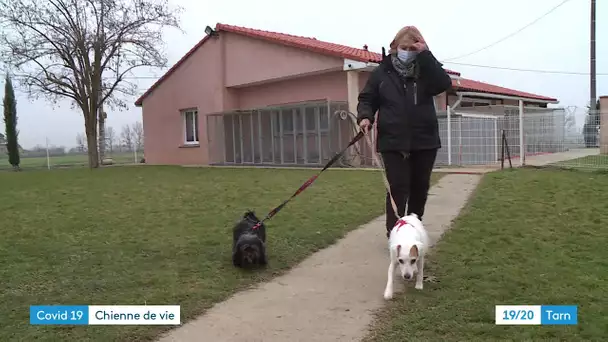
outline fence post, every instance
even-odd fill
[[[495,153],[495,159],[498,160],[499,158],[499,149],[498,144],[499,146],[498,139],[498,118],[494,118],[494,131]]]
[[[255,164],[255,152],[254,123],[254,111],[252,110],[249,114],[250,132],[250,137],[251,149],[252,157],[251,155],[252,164]]]
[[[458,139],[459,143],[458,152],[458,166],[463,166],[462,149],[462,123],[463,117],[461,116],[458,117],[459,127],[459,132]]]
[[[505,148],[506,139],[505,136],[505,132],[503,129],[501,132],[501,158],[500,156],[501,169],[504,169]]]
[[[519,100],[519,131],[520,159],[520,166],[524,166],[525,164],[525,155],[526,153],[524,139],[524,111],[523,100]]]
[[[48,138],[49,137],[45,138],[46,146],[46,153],[47,165],[47,169],[49,170],[51,169],[50,164],[50,160],[49,147]]]
[[[448,157],[448,165],[452,165],[452,149],[451,128],[451,107],[447,105],[447,137],[448,143],[447,141]]]
[[[260,155],[260,164],[264,164],[264,159],[263,157],[264,153],[262,133],[262,121],[261,117],[262,113],[262,110],[257,110],[258,132],[258,143]],[[272,131],[271,133],[271,138],[272,136]]]

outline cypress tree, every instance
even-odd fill
[[[17,122],[17,115],[15,94],[10,77],[7,74],[5,81],[5,93],[3,102],[4,108],[4,116],[6,139],[6,144],[9,157],[9,162],[15,170],[19,170],[20,159],[18,139]]]

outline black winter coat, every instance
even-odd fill
[[[438,127],[438,122],[433,97],[451,88],[451,79],[430,51],[426,50],[419,53],[416,57],[415,62],[418,68],[418,78],[403,80],[393,67],[390,56],[385,56],[380,64],[371,74],[364,88],[360,93],[358,99],[358,122],[368,118],[373,125],[374,115],[378,111],[377,136],[377,146],[378,152],[393,151],[409,152],[419,150],[441,148]]]

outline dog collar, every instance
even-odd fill
[[[408,223],[403,219],[399,219],[396,224],[395,227],[397,228],[396,232],[397,231],[403,226],[407,225]]]

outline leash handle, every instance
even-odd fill
[[[291,196],[278,206],[271,210],[266,216],[266,217],[256,224],[252,229],[256,229],[260,227],[263,223],[271,218],[290,202],[290,201],[301,193],[311,185],[319,176],[323,172],[333,165],[347,150],[364,136],[364,132],[360,131],[349,143],[343,150],[336,154],[333,158],[329,160],[323,168],[315,175],[310,178],[299,187]]]
[[[372,158],[375,163],[381,167],[383,179],[384,184],[390,199],[391,205],[393,209],[393,212],[397,219],[400,219],[398,212],[398,208],[394,199],[391,192],[390,185],[387,178],[385,169],[384,164],[381,158],[377,153],[373,143],[369,135],[369,129],[365,134],[366,141],[372,153]]]

